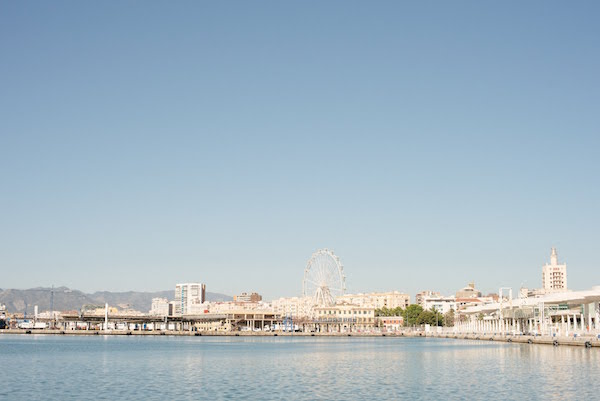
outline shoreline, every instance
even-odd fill
[[[153,336],[198,337],[202,336],[209,337],[323,337],[335,338],[348,337],[370,338],[379,337],[402,338],[428,338],[453,339],[479,341],[488,341],[523,344],[538,344],[556,346],[578,346],[588,348],[596,347],[600,348],[600,339],[596,337],[554,337],[546,336],[477,334],[437,333],[413,333],[409,332],[389,333],[307,333],[299,332],[295,333],[283,332],[210,332],[188,331],[150,331],[128,330],[66,330],[40,329],[4,329],[0,331],[0,336],[5,335],[53,335],[76,336]]]

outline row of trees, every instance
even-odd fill
[[[413,304],[404,309],[400,307],[390,309],[385,307],[375,310],[375,316],[402,316],[403,318],[405,327],[428,324],[434,326],[454,326],[454,310],[452,309],[445,314],[443,314],[435,310],[425,310],[419,305]]]

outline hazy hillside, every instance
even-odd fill
[[[79,310],[84,305],[102,305],[106,302],[113,306],[121,305],[128,305],[132,308],[144,312],[150,311],[152,297],[161,297],[172,300],[174,296],[174,290],[151,292],[137,292],[133,291],[125,292],[96,292],[92,294],[87,294],[77,290],[73,290],[66,287],[48,288],[39,287],[25,290],[13,289],[0,290],[0,303],[5,304],[9,312],[26,312],[33,315],[34,305],[38,305],[39,311],[50,310],[52,292],[54,292],[54,310],[60,311],[69,310]],[[207,292],[206,296],[208,301],[230,301],[232,297],[222,294]]]

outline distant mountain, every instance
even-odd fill
[[[53,293],[54,310],[58,311],[73,310],[79,310],[85,305],[103,305],[107,303],[112,306],[127,305],[131,308],[143,312],[148,312],[151,306],[152,298],[160,297],[172,300],[174,296],[174,290],[151,292],[111,292],[105,291],[88,294],[65,287],[47,288],[39,287],[25,290],[11,289],[0,290],[0,303],[6,305],[8,312],[13,313],[21,313],[25,311],[29,314],[33,314],[35,305],[38,305],[39,312],[50,310],[52,294]],[[206,297],[207,301],[229,301],[233,298],[223,294],[207,292]]]

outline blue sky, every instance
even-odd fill
[[[570,288],[587,288],[598,283],[600,107],[600,8],[596,2],[431,2],[424,4],[396,2],[270,2],[142,2],[52,2],[0,4],[0,208],[0,288],[64,285],[84,290],[154,290],[174,288],[176,282],[204,281],[212,292],[258,291],[268,298],[300,294],[304,266],[315,249],[331,248],[343,259],[349,291],[401,290],[412,294],[427,288],[450,294],[472,280],[486,293],[503,286],[541,286],[541,266],[549,259],[550,246],[558,246],[559,258],[568,263]]]

